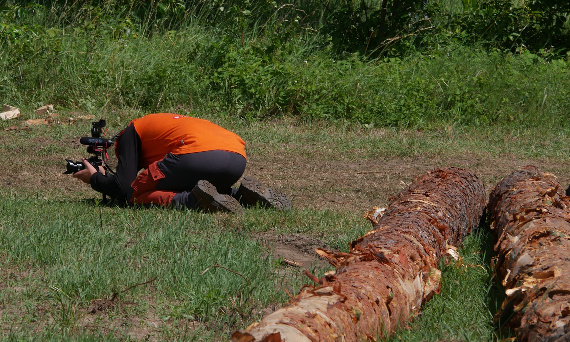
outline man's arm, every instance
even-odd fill
[[[116,174],[96,172],[92,175],[89,182],[92,188],[97,191],[110,196],[121,201],[129,201],[133,192],[131,185],[138,173],[139,169],[139,163],[141,152],[141,140],[131,122],[116,141],[117,155],[118,160]]]

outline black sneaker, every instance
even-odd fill
[[[279,210],[291,210],[291,202],[286,195],[276,190],[266,187],[254,178],[248,177],[244,177],[239,188],[239,192],[246,203],[253,206],[258,205],[261,207],[272,208]]]
[[[194,188],[193,187],[192,193],[196,199],[199,205],[203,210],[211,212],[220,211],[236,213],[241,213],[242,208],[239,202],[234,198],[232,196],[218,193],[218,192],[215,186],[206,180],[200,180]]]

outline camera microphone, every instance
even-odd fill
[[[111,147],[113,145],[113,141],[110,139],[101,138],[89,137],[81,137],[80,139],[80,143],[84,145],[95,146],[105,148]]]

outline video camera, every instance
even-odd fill
[[[97,169],[100,166],[104,166],[108,158],[107,149],[114,144],[113,140],[100,137],[105,131],[104,129],[106,125],[106,120],[102,119],[96,122],[92,122],[91,137],[80,137],[80,143],[87,146],[87,152],[94,155],[86,160]],[[85,164],[81,161],[74,161],[66,158],[67,164],[65,174],[71,174],[79,171],[85,169]]]

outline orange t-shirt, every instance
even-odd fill
[[[142,146],[141,166],[145,168],[152,163],[164,158],[166,154],[171,153],[178,155],[215,150],[234,152],[246,157],[245,148],[245,142],[236,134],[209,121],[176,114],[163,113],[150,114],[132,121],[135,129],[140,138]]]

